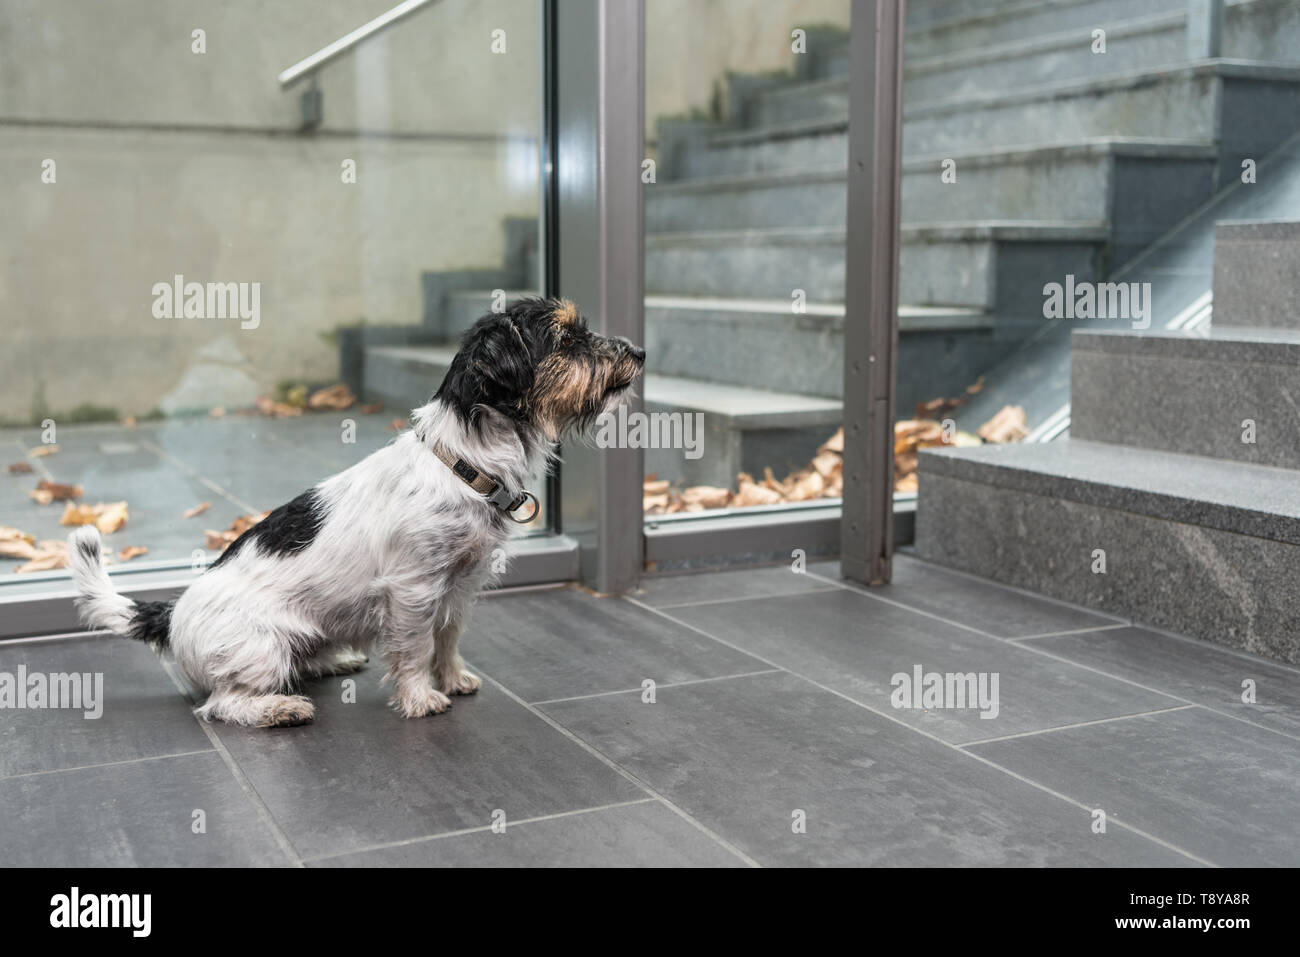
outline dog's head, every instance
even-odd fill
[[[491,409],[519,425],[534,429],[554,441],[566,432],[586,430],[600,414],[615,409],[642,370],[646,352],[623,338],[601,336],[589,330],[571,301],[555,299],[525,299],[511,305],[505,312],[487,314],[467,331],[435,398],[447,403],[466,426],[473,427],[481,420],[483,409]]]

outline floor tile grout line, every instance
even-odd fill
[[[92,770],[136,764],[172,758],[215,753],[215,748],[203,749],[134,758],[66,768],[54,768],[8,775],[0,775],[0,783],[11,780],[80,771]]]
[[[1135,627],[1126,623],[1115,623],[1115,624],[1067,630],[1022,636],[1007,636],[1001,640],[1015,643],[1019,642],[1050,638],[1070,636],[1089,633],[1123,629]]]
[[[1300,667],[1291,663],[1268,658],[1239,649],[1221,645],[1208,641],[1170,631],[1154,626],[1134,623],[1133,627],[1199,647],[1223,653],[1257,665],[1270,666],[1289,672],[1300,678]]]
[[[170,464],[179,469],[246,513],[258,514],[261,510],[249,504],[202,474],[199,470],[167,451],[150,439],[141,439],[140,444]]]
[[[1026,643],[1024,639],[1011,639],[1002,637],[901,604],[895,600],[881,597],[848,585],[841,585],[843,589],[851,593],[910,611],[1003,643],[1011,647],[1016,647],[1067,665],[1127,684],[1140,689],[1167,697],[1185,704],[1192,704],[1229,719],[1294,740],[1300,740],[1298,736],[1250,720],[1189,699],[1170,691],[1166,691],[1053,653],[1032,643]],[[1108,627],[1097,630],[1112,630]]]
[[[757,598],[771,598],[796,597],[808,594],[818,594],[837,589],[833,586],[828,585],[820,588],[805,589],[793,592],[783,592],[760,595],[751,595],[667,604],[654,606],[660,608],[685,608],[748,601]]]
[[[886,604],[969,632],[1000,641],[1007,641],[1000,636],[919,608],[915,608],[897,600],[874,594],[868,590],[822,576],[812,572],[804,572],[809,576],[834,585],[846,592]]]
[[[953,746],[960,748],[964,748],[998,742],[1105,724],[1130,720],[1136,718],[1200,708],[1197,704],[1185,704],[1173,707],[1150,710],[1063,725],[958,743]]]
[[[1131,620],[1119,615],[1087,608],[1062,599],[1038,593],[991,579],[981,577],[971,572],[936,564],[911,554],[901,555],[905,560],[942,573],[955,576],[977,584],[1091,615],[1119,623],[1132,624]]]
[[[1132,619],[1084,607],[1050,596],[1040,594],[976,575],[972,573],[944,566],[938,566],[912,555],[906,555],[908,561],[927,567],[932,567],[942,573],[951,574],[990,588],[1009,592],[1062,607],[1110,619],[1116,623],[1113,627],[1125,626],[1139,628],[1202,647],[1208,648],[1252,661],[1271,665],[1300,674],[1300,666],[1267,658],[1235,648],[1220,645],[1150,625],[1142,624]],[[861,591],[866,587],[839,583],[843,587]],[[1021,641],[1050,635],[1043,635],[1004,640]],[[824,575],[817,575],[823,580],[830,581],[834,580]],[[1110,626],[1099,626],[1096,630],[1109,630]]]
[[[774,673],[776,669],[763,669],[754,671],[673,682],[655,684],[656,690],[681,687]],[[644,688],[636,687],[611,691],[528,702],[530,705],[538,707],[546,705],[643,692]]]
[[[475,672],[490,682],[509,698],[525,708],[624,778],[664,805],[751,867],[761,866],[758,862],[679,807],[673,802],[546,713],[531,705],[481,668],[474,667]]]
[[[489,824],[424,835],[347,850],[304,857],[304,863],[308,864],[355,855],[437,841],[448,838],[493,831],[495,825]],[[578,816],[644,804],[659,803],[656,798],[647,796],[639,799],[571,810],[504,822],[503,833],[520,826]]]
[[[264,824],[270,832],[291,866],[300,868],[304,867],[302,859],[241,767],[208,723],[196,715],[191,715],[219,755]],[[192,697],[169,663],[161,662],[163,669],[184,699],[194,704]]]
[[[973,752],[956,746],[929,732],[911,725],[894,716],[857,700],[846,694],[799,673],[783,667],[777,663],[750,652],[745,652],[790,675],[910,731],[927,738],[955,752],[966,756],[997,770],[1018,781],[1084,810],[1093,811],[1088,805],[1017,773]],[[1213,867],[1217,865],[1169,842],[1111,815],[1108,820],[1141,837],[1206,866]],[[679,624],[734,650],[745,651],[736,645],[685,622],[641,604],[634,599],[624,599]]]

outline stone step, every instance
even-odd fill
[[[1102,138],[1073,144],[1034,146],[940,157],[914,157],[904,161],[902,180],[902,222],[982,220],[1111,222],[1115,262],[1124,262],[1213,195],[1217,152],[1212,144],[1200,141]],[[847,201],[845,165],[839,165],[782,171],[763,171],[657,184],[646,190],[645,209],[648,232],[844,224]],[[941,182],[941,171],[947,158],[955,164],[956,182]]]
[[[1300,308],[1297,304],[1296,279],[1300,274],[1300,222],[1243,221],[1216,222],[1214,238],[1214,310],[1216,323],[1245,327],[1300,330]]]
[[[914,5],[908,5],[908,28],[905,41],[907,60],[994,46],[1080,27],[1107,28],[1113,23],[1138,15],[1149,16],[1162,13],[1184,11],[1188,0],[1144,0],[1139,4],[1131,0],[1013,0],[1009,2],[982,5],[963,14],[936,22],[924,22],[913,17]]]
[[[802,313],[794,313],[790,299],[737,299],[651,295],[645,299],[647,366],[651,373],[749,387],[759,375],[765,388],[839,399],[843,385],[842,353],[844,304],[809,302]],[[1016,327],[997,326],[993,316],[981,310],[904,305],[899,307],[900,367],[898,390],[900,407],[911,409],[916,402],[961,391],[991,363],[1015,348]],[[493,305],[492,291],[462,292],[452,296],[439,340],[454,341]],[[538,293],[514,290],[505,292],[507,303]]]
[[[1214,59],[1171,69],[1145,69],[1100,79],[1074,80],[911,105],[904,110],[904,155],[942,155],[1012,144],[1062,142],[1099,137],[1139,137],[1212,141],[1221,144],[1220,185],[1240,176],[1240,158],[1265,156],[1300,126],[1300,67]]]
[[[1019,87],[1023,84],[1071,78],[1096,77],[1165,65],[1174,66],[1187,62],[1188,11],[1186,2],[1173,8],[1135,4],[1125,17],[1054,26],[1048,34],[1000,38],[992,44],[968,41],[962,49],[919,55],[913,49],[906,58],[905,100],[919,101]],[[1294,62],[1300,45],[1300,6],[1283,0],[1251,0],[1226,4],[1222,56],[1244,60]],[[1106,53],[1092,53],[1094,29],[1105,29]]]
[[[1206,332],[1077,330],[1072,338],[1071,437],[1300,470],[1300,330],[1283,331],[1223,328],[1217,324]]]
[[[1071,439],[1054,442],[926,451],[921,452],[915,546],[921,558],[1133,620],[1293,663],[1300,663],[1300,590],[1294,586],[1300,563],[1300,480],[1289,470]]]
[[[1108,76],[1154,66],[1174,66],[1186,61],[1186,9],[1103,24],[1098,23],[986,46],[971,46],[959,51],[949,51],[926,57],[909,56],[905,59],[904,102],[922,102],[1020,88],[1027,84]],[[1093,53],[1093,29],[1105,28],[1105,53]]]
[[[842,419],[842,403],[835,399],[647,373],[638,391],[644,395],[645,411],[702,415],[697,456],[686,449],[646,449],[646,471],[675,482],[734,487],[737,471],[761,474],[764,466],[770,466],[780,477],[808,463],[819,445],[834,433]],[[363,362],[362,393],[369,399],[380,399],[393,410],[423,405],[438,388],[456,352],[456,346],[374,346],[366,349]]]
[[[1239,176],[1241,157],[1263,157],[1300,126],[1300,68],[1293,63],[1264,63],[1222,59],[1165,68],[1145,68],[1106,77],[1057,81],[923,102],[909,102],[904,109],[904,157],[955,154],[1075,142],[1098,138],[1130,138],[1217,142],[1225,149],[1219,184]],[[676,175],[692,177],[837,164],[847,156],[847,81],[836,79],[777,88],[761,94],[752,112],[758,116],[748,129],[719,132],[703,130],[679,152],[672,169]]]
[[[808,303],[805,313],[792,314],[791,301],[652,296],[646,298],[646,347],[650,372],[748,387],[760,381],[765,388],[836,398],[842,397],[844,306],[836,303]],[[906,306],[899,307],[899,348],[898,407],[911,410],[918,401],[962,391],[994,360],[1015,347],[995,327],[993,316],[980,311]]]
[[[840,114],[827,119],[816,119],[754,129],[735,130],[698,136],[678,152],[673,172],[675,179],[681,180],[810,168],[847,167],[847,114]]]
[[[996,223],[912,224],[901,229],[900,301],[922,305],[947,305],[1021,316],[1042,316],[1042,286],[1072,273],[1078,279],[1100,276],[1108,229],[1100,223]],[[842,302],[844,286],[844,229],[840,227],[793,227],[781,229],[732,230],[651,234],[646,236],[646,285],[647,293],[722,297],[791,299],[795,289],[803,289],[807,301]]]

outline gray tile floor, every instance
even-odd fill
[[[125,527],[107,537],[107,544],[114,552],[127,545],[148,547],[149,555],[141,561],[189,559],[194,551],[204,549],[204,529],[226,529],[238,516],[274,508],[328,476],[353,464],[394,438],[388,426],[396,414],[390,411],[366,416],[355,409],[334,413],[311,413],[295,418],[275,419],[233,413],[224,418],[170,418],[130,428],[116,424],[59,426],[56,436],[59,453],[30,459],[27,452],[43,444],[40,429],[0,428],[0,525],[16,527],[40,539],[64,539],[68,530],[58,524],[64,509],[62,504],[36,505],[28,495],[42,479],[83,486],[85,503],[128,501],[130,517]],[[36,472],[10,476],[4,466],[26,459]],[[206,501],[212,503],[209,511],[188,520],[183,512]],[[21,563],[0,558],[0,575],[9,573]]]
[[[340,677],[311,684],[319,718],[309,727],[269,731],[200,724],[166,669],[144,648],[121,639],[93,636],[0,643],[0,672],[103,672],[106,707],[97,721],[73,711],[0,711],[0,861],[6,864],[371,866],[574,865],[924,865],[1175,866],[1300,864],[1300,671],[948,572],[900,555],[893,586],[869,591],[839,582],[835,563],[813,564],[806,574],[771,568],[654,579],[629,599],[597,599],[575,589],[529,590],[489,596],[477,607],[463,650],[485,687],[441,716],[406,722],[387,708],[374,663],[350,686]],[[998,674],[998,716],[986,720],[971,708],[895,709],[891,676],[925,671]],[[1243,682],[1253,683],[1255,703],[1242,703]]]

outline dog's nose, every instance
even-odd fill
[[[636,346],[629,340],[623,337],[617,337],[616,341],[640,363],[644,364],[646,357],[646,351],[642,348]]]

